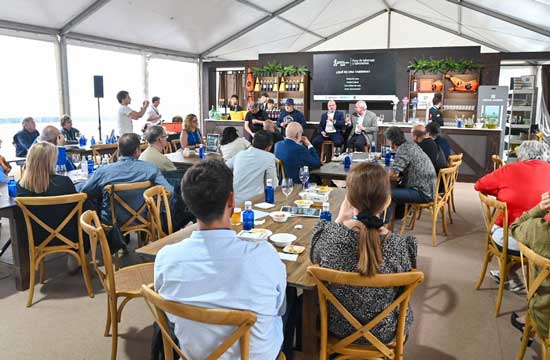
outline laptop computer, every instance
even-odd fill
[[[220,139],[220,135],[218,134],[207,134],[206,143],[206,149],[205,149],[207,153],[217,153],[218,151]]]

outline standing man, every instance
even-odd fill
[[[262,130],[263,128],[264,121],[268,119],[267,114],[264,110],[261,110],[258,103],[250,103],[248,106],[248,111],[245,118],[244,128],[246,137],[249,142],[252,142],[252,139],[257,131]]]
[[[160,124],[162,116],[161,115],[158,110],[158,106],[160,105],[160,98],[156,96],[154,96],[151,101],[151,103],[146,112],[145,115],[146,122],[143,129],[145,131],[148,127],[152,125],[156,125]]]
[[[287,125],[293,122],[298,122],[304,129],[307,125],[304,115],[299,111],[294,108],[294,102],[292,98],[287,98],[285,104],[285,110],[281,112],[277,120],[277,125],[283,129],[286,129]]]
[[[13,138],[13,142],[16,147],[16,157],[26,157],[28,150],[34,142],[39,135],[39,133],[36,129],[36,125],[34,119],[31,117],[26,117],[22,122],[23,129],[15,134]]]
[[[349,136],[347,146],[353,151],[357,151],[364,152],[368,150],[367,146],[375,144],[378,127],[377,125],[376,114],[373,112],[367,111],[367,104],[363,101],[358,101],[355,105],[355,113],[351,114],[350,122],[346,124],[349,132]]]
[[[321,116],[319,127],[320,135],[317,135],[313,140],[313,144],[319,153],[321,152],[321,145],[323,141],[329,140],[333,142],[335,147],[340,147],[343,145],[344,141],[343,129],[345,128],[345,116],[343,112],[336,110],[337,106],[335,100],[330,100],[327,104],[328,111]]]
[[[442,94],[440,93],[436,93],[433,98],[432,102],[433,104],[431,108],[429,110],[429,117],[430,121],[435,122],[440,126],[444,126],[444,121],[443,116],[440,109],[442,105]]]
[[[132,120],[137,120],[144,116],[146,110],[149,104],[147,100],[144,101],[142,106],[139,112],[135,111],[128,106],[131,102],[131,97],[127,91],[122,90],[117,93],[117,99],[121,106],[120,107],[118,113],[117,128],[117,132],[119,136],[128,133],[133,133],[133,127]]]

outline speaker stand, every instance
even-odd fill
[[[102,142],[102,130],[101,123],[100,106],[100,99],[101,98],[97,97],[98,109],[98,123],[99,137],[99,141]]]

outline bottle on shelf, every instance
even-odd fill
[[[246,201],[244,205],[245,205],[245,210],[242,214],[242,218],[243,230],[248,231],[252,230],[254,227],[254,213],[252,209],[252,205],[251,201]]]
[[[10,175],[9,178],[8,185],[7,183],[9,197],[16,197],[17,195],[17,187],[14,175]]]
[[[330,204],[327,202],[323,202],[321,214],[320,212],[320,220],[331,221],[332,221],[332,215],[330,211]]]
[[[266,186],[264,190],[265,198],[265,202],[268,203],[273,204],[275,203],[274,198],[274,190],[273,186],[272,179],[267,179],[266,182]]]
[[[281,77],[281,83],[280,81],[279,91],[282,92],[286,90],[286,85],[284,77]]]
[[[210,119],[214,119],[215,114],[215,110],[214,105],[212,105],[210,110],[209,113],[209,117]]]

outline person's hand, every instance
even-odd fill
[[[311,146],[311,142],[309,140],[306,136],[302,136],[302,140],[301,140],[303,144],[307,147]]]
[[[547,193],[542,194],[541,198],[542,198],[540,205],[541,210],[546,211],[550,210],[550,194],[549,192],[545,192]]]
[[[323,137],[327,138],[328,136],[326,132],[324,131],[321,132],[321,133]]]
[[[65,144],[65,139],[63,135],[62,134],[58,134],[60,135],[57,135],[57,145],[60,146],[64,146]]]
[[[144,100],[143,102],[143,106],[141,107],[146,108],[147,108],[149,104],[149,101],[148,100]]]
[[[360,123],[357,127],[358,129],[362,131],[366,130],[366,127],[361,124]]]

